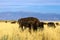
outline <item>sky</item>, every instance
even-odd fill
[[[22,13],[19,13],[17,15],[13,13],[2,13],[2,12],[20,12],[21,10],[22,12],[28,12],[29,13],[29,12],[32,12],[32,15],[34,15],[38,17],[38,15],[35,15],[35,11],[36,13],[44,13],[45,14],[45,13],[48,13],[49,14],[49,13],[56,13],[56,14],[60,14],[60,0],[0,0],[0,21],[1,19],[8,19],[9,20],[9,19],[17,19],[17,17],[25,17],[25,16],[29,16],[29,15],[26,14],[24,14],[25,16],[23,16],[23,14]],[[20,16],[17,16],[20,15]],[[30,15],[30,16],[32,16]],[[33,12],[34,12],[34,13]],[[43,16],[42,17],[43,17]]]
[[[33,12],[48,13],[60,13],[60,0],[0,0],[0,12],[4,12],[13,11],[13,12],[20,11]]]

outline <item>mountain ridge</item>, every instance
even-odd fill
[[[60,20],[60,14],[54,13],[41,13],[29,12],[24,12],[20,11],[22,12],[0,12],[0,20],[18,20],[19,18],[28,17],[35,17],[41,20]]]

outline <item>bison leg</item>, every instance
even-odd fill
[[[37,31],[37,25],[33,25],[33,31]]]
[[[28,24],[29,31],[31,34],[31,24]]]
[[[37,31],[37,27],[35,25],[33,28],[33,31]]]
[[[19,25],[19,29],[20,27],[22,31],[24,30],[23,27],[23,25]]]

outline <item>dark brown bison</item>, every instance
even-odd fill
[[[32,27],[34,29],[32,30],[37,30],[37,26],[39,26],[39,22],[40,22],[37,18],[33,17],[25,17],[27,18],[22,18],[18,20],[19,26],[19,28],[20,26],[23,31],[23,25],[26,29],[28,27],[30,31]]]
[[[8,21],[5,21],[6,24]]]
[[[55,24],[52,22],[48,22],[47,26],[48,24],[48,27],[52,27],[56,28]]]
[[[44,28],[44,22],[40,22],[38,27],[40,28]]]
[[[56,25],[59,25],[59,23],[56,23]]]
[[[16,22],[17,21],[12,21],[11,24],[15,24]]]
[[[39,25],[37,25],[37,29],[38,28],[43,30],[44,29],[44,25],[48,24],[44,22],[39,22]]]

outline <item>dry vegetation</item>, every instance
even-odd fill
[[[48,25],[44,25],[44,30],[43,31],[38,29],[38,31],[37,32],[33,32],[33,31],[32,29],[30,34],[28,31],[28,29],[27,29],[23,31],[20,30],[22,29],[20,29],[18,24],[17,23],[13,24],[9,23],[11,22],[4,23],[6,22],[0,22],[0,40],[60,40],[60,25],[57,26],[57,24],[55,30],[54,28],[50,28],[46,26]]]

